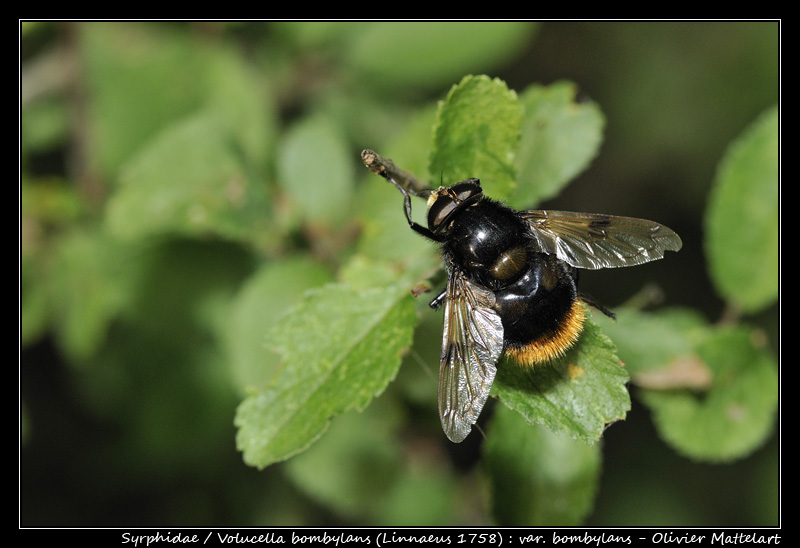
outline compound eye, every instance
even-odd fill
[[[513,279],[519,275],[525,267],[527,259],[527,249],[523,246],[516,246],[509,249],[500,254],[500,255],[490,269],[491,276],[500,281],[508,281]]]
[[[461,208],[474,203],[482,197],[482,190],[478,179],[469,179],[454,184],[450,187],[440,187],[437,191],[433,193],[429,199],[429,207],[427,215],[429,229],[435,232],[441,228],[453,214]]]
[[[470,202],[477,196],[482,195],[482,189],[478,179],[468,179],[454,184],[448,189],[455,195],[457,202]]]
[[[432,203],[428,211],[428,223],[429,229],[435,232],[456,209],[458,204],[449,196],[445,194],[441,194]]]

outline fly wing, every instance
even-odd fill
[[[442,347],[440,362],[438,398],[441,423],[445,433],[450,440],[457,443],[463,441],[470,432],[488,398],[496,373],[496,365],[503,351],[503,328],[499,315],[491,308],[495,294],[471,283],[458,269],[451,268],[446,293]]]
[[[665,250],[677,251],[683,246],[680,237],[668,227],[652,221],[628,217],[586,213],[545,210],[522,211],[523,217],[528,221],[532,236],[543,252],[554,255],[574,267],[586,269],[632,266],[663,258]]]

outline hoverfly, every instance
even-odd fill
[[[432,190],[372,151],[364,150],[361,158],[369,169],[395,185],[403,195],[406,218],[411,229],[428,239],[438,243],[448,277],[446,288],[429,304],[435,310],[444,305],[444,320],[439,375],[438,398],[440,420],[445,433],[452,442],[462,442],[470,432],[487,400],[495,377],[497,363],[504,352],[526,366],[539,364],[560,356],[577,341],[583,328],[586,312],[582,300],[610,316],[614,315],[577,290],[577,270],[632,266],[662,258],[666,250],[677,251],[683,246],[679,235],[665,226],[649,220],[609,215],[546,210],[517,211],[485,196],[478,179],[469,179]],[[411,220],[411,195],[427,198],[427,228]]]

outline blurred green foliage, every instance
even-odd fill
[[[457,525],[461,524],[776,525],[780,511],[777,437],[779,324],[778,23],[447,23],[329,22],[41,23],[21,24],[20,185],[20,520],[22,525]],[[523,208],[547,201],[549,207],[632,215],[662,221],[683,236],[684,250],[650,266],[585,274],[581,288],[618,311],[616,324],[594,316],[576,363],[619,356],[630,375],[633,408],[592,446],[556,418],[513,393],[515,369],[504,367],[495,392],[502,403],[485,412],[485,442],[477,432],[457,447],[443,438],[435,412],[441,317],[408,295],[411,286],[440,284],[435,249],[407,228],[398,192],[358,164],[362,148],[372,148],[434,184],[481,176],[488,194]],[[668,306],[652,310],[654,285]],[[604,401],[595,390],[584,405]]]

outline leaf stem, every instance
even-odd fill
[[[397,167],[391,159],[384,158],[375,152],[369,149],[364,149],[361,155],[364,165],[375,174],[381,176],[412,195],[426,198],[430,195],[431,190],[425,182],[419,180],[414,174]]]

